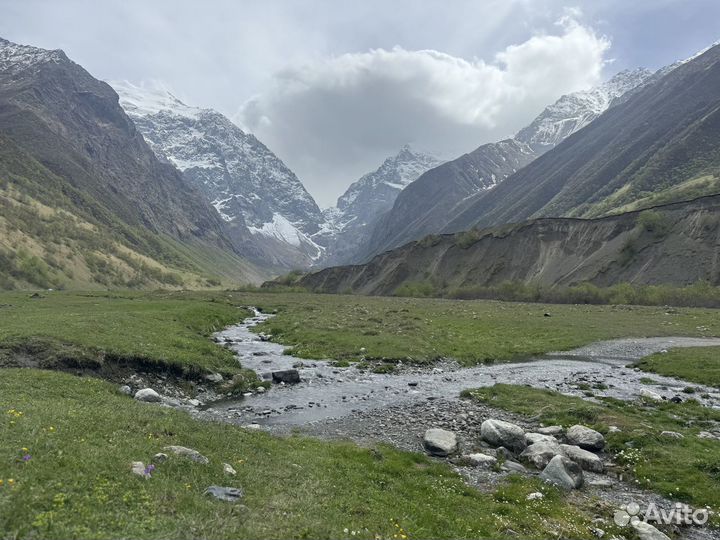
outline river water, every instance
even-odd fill
[[[252,369],[265,379],[271,379],[271,372],[296,368],[302,380],[297,384],[275,384],[266,393],[254,393],[239,400],[213,403],[212,410],[239,423],[273,426],[298,426],[369,410],[436,399],[457,399],[461,390],[501,383],[524,385],[555,390],[580,397],[589,385],[595,395],[635,400],[645,388],[668,399],[681,394],[687,382],[642,372],[628,366],[645,356],[671,348],[702,346],[720,346],[719,338],[685,338],[679,337],[624,339],[597,343],[570,351],[551,353],[523,362],[486,365],[465,368],[449,361],[427,367],[403,366],[397,374],[377,374],[361,371],[354,367],[340,368],[332,366],[330,361],[311,361],[284,354],[284,346],[263,339],[249,329],[271,317],[256,310],[254,316],[217,334],[237,355],[243,367]],[[715,389],[692,384],[698,391],[692,396],[709,406],[720,408],[720,393]],[[640,381],[645,378],[652,378],[658,384],[648,385]],[[710,394],[709,398],[698,397],[704,393]]]

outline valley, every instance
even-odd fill
[[[712,540],[720,536],[720,44],[700,20],[717,20],[720,9],[666,3],[628,6],[472,2],[438,6],[300,2],[228,3],[211,9],[183,1],[166,5],[128,1],[116,5],[64,2],[1,7],[0,44],[0,540],[136,539],[455,539]]]

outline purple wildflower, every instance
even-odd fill
[[[22,457],[22,461],[25,462],[27,462],[31,460],[32,456],[30,454],[26,454]]]
[[[152,473],[155,469],[155,465],[151,464],[150,464],[148,465],[147,465],[144,471],[145,476],[150,477]]]

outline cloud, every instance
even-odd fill
[[[479,59],[468,60],[434,50],[376,49],[361,53],[344,54],[286,68],[276,72],[269,87],[243,105],[237,116],[238,122],[253,132],[293,168],[322,205],[331,204],[350,182],[373,167],[407,142],[453,157],[488,142],[511,135],[562,94],[588,88],[599,81],[610,41],[574,19],[577,13],[567,12],[551,33],[538,33],[522,43],[506,47],[489,62]]]

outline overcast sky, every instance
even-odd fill
[[[60,48],[99,79],[159,82],[189,104],[215,108],[257,135],[296,172],[321,206],[330,206],[349,184],[407,143],[450,158],[514,133],[561,94],[586,88],[623,69],[641,66],[655,68],[686,57],[720,38],[720,2],[716,0],[365,0],[239,0],[217,1],[147,0],[0,0],[0,35],[13,41],[49,48]]]

